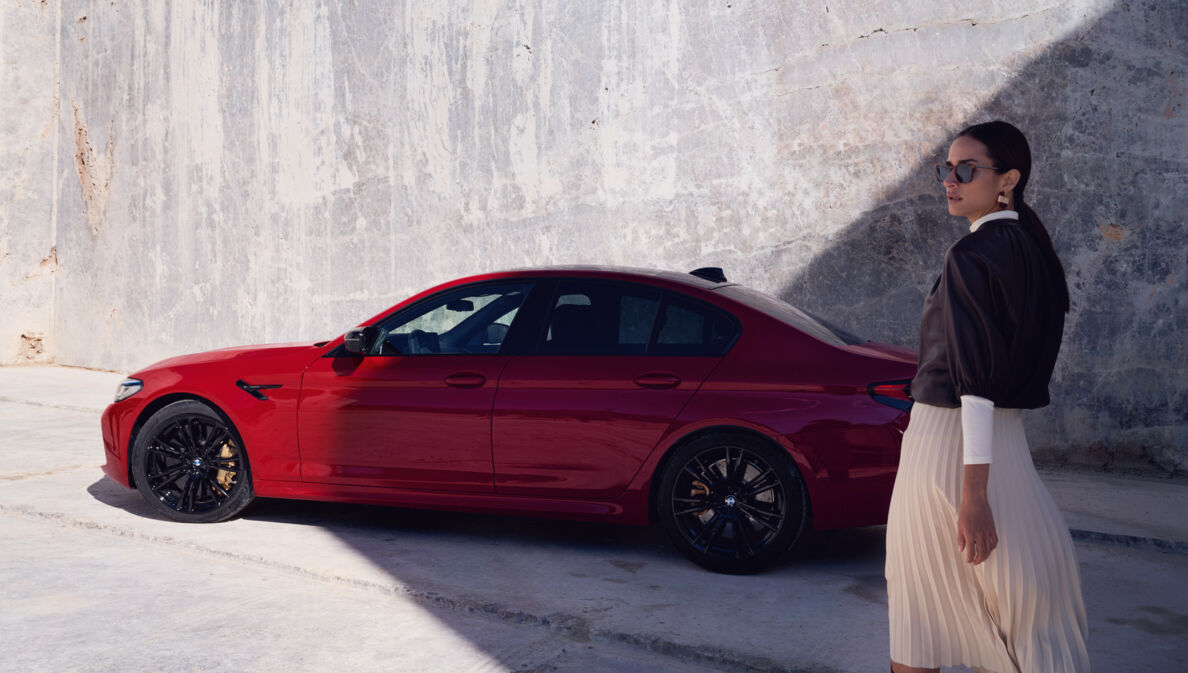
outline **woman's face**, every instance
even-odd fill
[[[1018,180],[1018,171],[1014,170],[1001,174],[987,168],[975,168],[971,180],[967,183],[958,183],[954,170],[943,180],[950,215],[967,217],[971,222],[1000,208],[997,197],[1004,193],[1010,202],[1005,208],[1013,208],[1011,191]],[[983,143],[968,136],[960,136],[950,146],[947,162],[952,166],[963,163],[984,167],[994,166]]]

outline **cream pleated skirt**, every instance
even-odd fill
[[[888,519],[886,573],[889,601],[891,660],[908,666],[931,667],[965,665],[977,670],[998,673],[1088,673],[1089,667],[1086,645],[1087,625],[1077,562],[1070,534],[1062,516],[1034,469],[1019,409],[994,409],[993,461],[989,472],[988,495],[999,542],[986,561],[976,567],[966,563],[957,546],[957,512],[961,502],[963,471],[961,411],[915,403],[905,436]]]

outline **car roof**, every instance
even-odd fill
[[[571,278],[588,278],[643,282],[673,290],[690,289],[716,304],[733,312],[742,309],[777,321],[826,343],[838,345],[845,341],[817,319],[782,301],[732,282],[720,282],[696,275],[668,270],[608,265],[559,265],[544,267],[530,267],[491,272],[456,278],[424,290],[372,317],[359,325],[371,325],[432,295],[468,285],[507,280],[538,278],[548,279]],[[738,288],[743,294],[719,293],[714,290]],[[718,268],[707,268],[708,276],[723,276]],[[773,311],[772,303],[779,308]]]
[[[512,279],[543,278],[595,278],[612,280],[637,281],[665,286],[669,289],[686,288],[708,292],[720,288],[735,285],[729,282],[714,282],[698,276],[674,271],[607,265],[561,265],[546,267],[531,267],[492,272],[456,278],[426,289],[390,307],[359,324],[364,325],[374,324],[399,311],[437,293],[472,284]]]
[[[592,277],[625,280],[661,280],[704,290],[711,290],[734,283],[712,281],[701,277],[675,271],[610,265],[561,265],[546,267],[531,267],[493,272],[453,280],[446,284],[452,286],[497,279],[524,277]]]
[[[732,313],[742,307],[774,319],[820,341],[836,346],[844,344],[848,338],[855,339],[854,343],[860,343],[864,340],[828,325],[821,320],[782,300],[733,282],[716,282],[697,275],[664,270],[602,265],[571,265],[506,271],[460,279],[446,285],[453,286],[496,279],[545,277],[586,277],[628,281],[632,280],[681,286],[707,291],[731,288],[723,293],[713,292],[715,304],[733,305]]]

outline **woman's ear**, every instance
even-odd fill
[[[1021,172],[1016,169],[1010,169],[1001,176],[1002,181],[1000,184],[1003,191],[1010,193],[1018,183],[1021,178]]]

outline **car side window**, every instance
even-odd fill
[[[721,356],[733,342],[737,332],[737,323],[724,312],[711,306],[670,295],[662,310],[656,341],[648,354],[678,356]]]
[[[473,286],[444,292],[424,300],[408,310],[402,311],[380,324],[379,337],[372,348],[370,355],[494,354],[498,352],[516,314],[531,288],[531,283],[508,283]]]
[[[547,318],[546,330],[539,351],[543,354],[606,355],[645,354],[661,301],[661,292],[644,287],[621,283],[565,281],[559,284]]]

